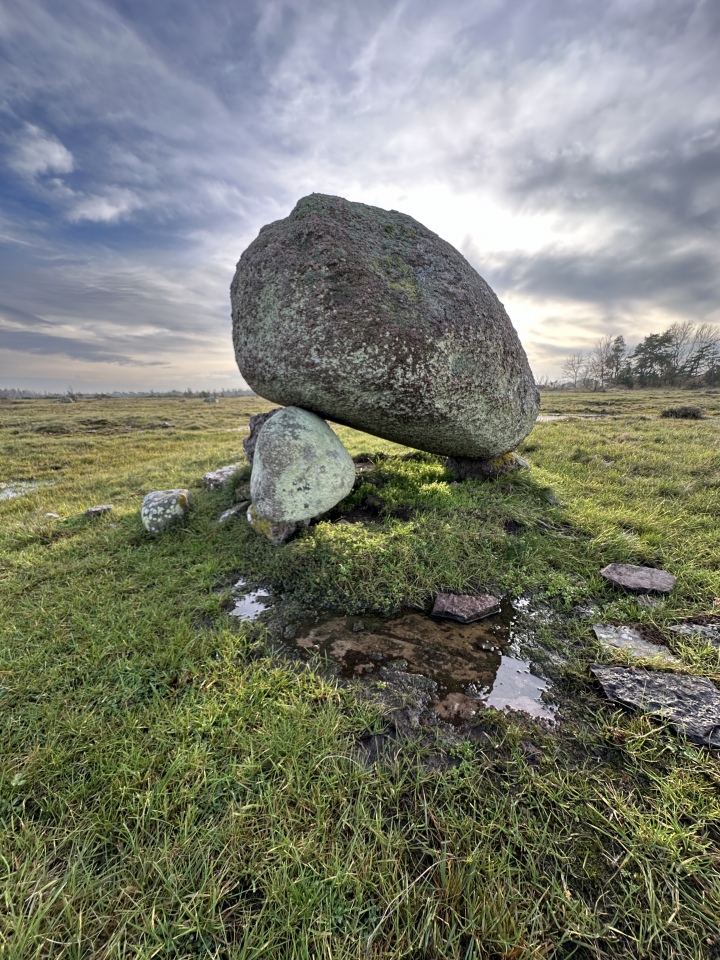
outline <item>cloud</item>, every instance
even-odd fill
[[[102,223],[111,223],[125,217],[143,205],[139,197],[129,190],[123,189],[117,189],[108,192],[105,196],[89,196],[74,205],[68,216],[70,221],[76,223],[83,221],[88,221]]]
[[[539,372],[551,372],[559,350],[570,352],[603,332],[645,332],[676,319],[719,319],[720,129],[719,5],[701,0],[621,0],[598,7],[558,0],[457,0],[446,6],[426,0],[368,0],[360,6],[323,0],[177,1],[129,5],[119,0],[81,0],[69,5],[5,0],[0,25],[0,76],[6,162],[16,176],[0,189],[3,234],[19,241],[2,247],[0,282],[5,299],[57,324],[54,336],[92,341],[97,350],[141,361],[162,359],[179,371],[232,371],[228,287],[238,256],[265,223],[286,216],[298,198],[314,189],[408,212],[461,249],[506,303]]]
[[[26,123],[15,139],[8,163],[11,168],[22,175],[31,178],[50,173],[65,174],[72,172],[74,165],[72,153],[55,137],[31,123]]]

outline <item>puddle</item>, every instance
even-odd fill
[[[234,606],[227,612],[230,616],[242,621],[253,621],[270,606],[270,597],[263,589],[248,591],[234,598]],[[239,594],[247,588],[247,582],[240,578],[233,587],[233,594]]]
[[[527,638],[527,618],[533,616],[525,599],[514,604],[504,600],[499,614],[468,624],[433,618],[421,612],[407,611],[393,618],[334,618],[315,624],[292,643],[299,649],[326,656],[340,665],[340,675],[347,678],[383,679],[389,667],[428,677],[436,684],[437,692],[431,707],[443,720],[460,724],[485,706],[522,710],[535,717],[553,719],[554,709],[542,701],[541,696],[548,686],[544,680],[532,674],[529,662],[519,657],[517,647],[519,640]]]
[[[8,500],[27,495],[36,491],[39,487],[40,483],[36,481],[24,481],[0,482],[0,501]]]

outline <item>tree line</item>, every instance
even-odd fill
[[[551,385],[576,389],[603,389],[609,386],[638,387],[671,386],[707,386],[720,384],[720,327],[711,323],[697,324],[686,321],[673,324],[662,333],[649,334],[634,347],[629,347],[623,336],[605,336],[598,340],[589,354],[575,353],[566,357],[562,366],[563,380]]]

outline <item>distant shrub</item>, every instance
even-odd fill
[[[703,409],[697,406],[688,405],[664,409],[659,416],[665,418],[688,419],[698,420],[703,418]]]

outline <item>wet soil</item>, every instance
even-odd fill
[[[306,656],[324,657],[342,678],[422,687],[422,697],[429,709],[445,722],[461,725],[485,707],[519,710],[537,718],[553,719],[555,710],[543,697],[549,683],[534,672],[530,662],[520,654],[520,641],[526,639],[525,622],[529,614],[524,600],[514,604],[505,599],[498,614],[470,624],[432,617],[419,610],[404,610],[394,617],[366,616],[362,618],[331,617],[304,624],[288,645]]]

